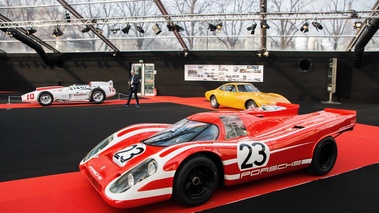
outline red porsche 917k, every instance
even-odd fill
[[[328,108],[321,111],[301,115],[297,113],[299,105],[294,104],[278,103],[275,107],[263,108],[233,112],[207,112],[194,114],[173,124],[149,123],[137,124],[126,127],[111,135],[97,145],[84,157],[79,166],[81,172],[85,174],[104,200],[112,206],[119,208],[129,208],[170,199],[174,199],[179,204],[187,206],[196,206],[205,203],[212,195],[220,183],[227,186],[239,184],[296,170],[305,169],[315,175],[324,175],[331,171],[337,159],[337,148],[335,137],[345,132],[353,129],[356,123],[356,111]]]

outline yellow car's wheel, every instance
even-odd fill
[[[252,100],[250,100],[246,102],[245,107],[247,109],[253,109],[257,107],[257,104]]]
[[[219,107],[219,104],[215,96],[211,96],[210,101],[211,106],[216,109]]]

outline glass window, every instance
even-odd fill
[[[220,117],[221,121],[222,120],[225,130],[225,137],[226,139],[230,139],[242,136],[248,135],[248,133],[243,122],[240,118],[239,116],[233,115],[234,116],[230,116]]]

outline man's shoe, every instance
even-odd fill
[[[136,106],[135,104],[135,107],[139,107],[141,106],[137,104]]]
[[[128,108],[130,106],[126,104],[124,106]]]

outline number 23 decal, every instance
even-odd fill
[[[117,164],[121,165],[119,166],[124,166],[128,160],[144,152],[145,151],[145,147],[144,144],[134,144],[116,153],[115,153],[113,157]]]
[[[258,142],[242,142],[237,144],[237,159],[240,170],[244,170],[249,169],[265,166],[267,165],[270,155],[270,151],[268,146],[264,143]]]

